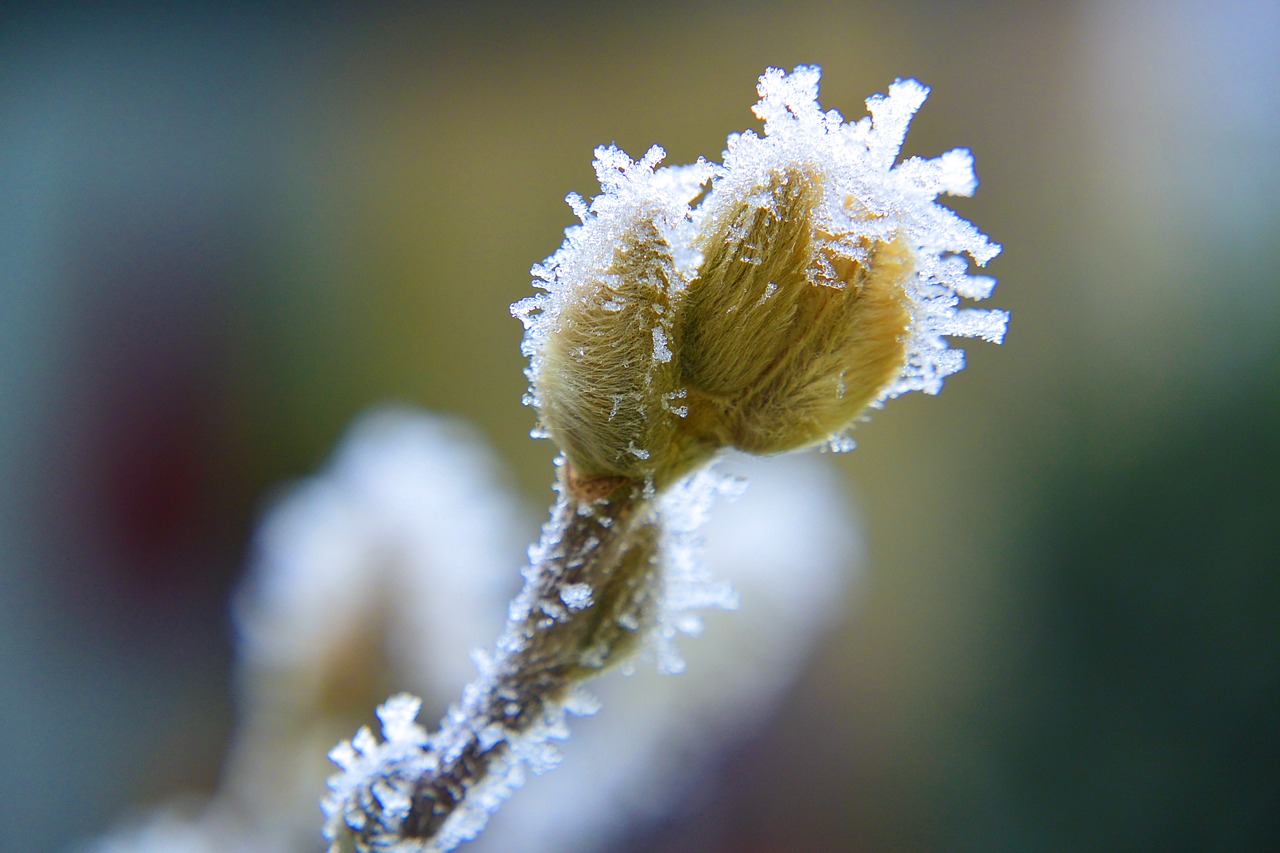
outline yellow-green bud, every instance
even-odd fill
[[[824,192],[822,176],[795,166],[770,172],[766,184],[721,207],[703,229],[701,241],[705,257],[698,278],[690,284],[682,314],[681,378],[689,392],[687,430],[751,453],[770,454],[811,445],[846,427],[902,368],[909,317],[903,283],[913,271],[911,253],[901,240],[865,242],[862,261],[836,250],[832,235],[819,232],[814,220]]]
[[[531,395],[544,427],[565,452],[570,487],[580,496],[607,492],[619,479],[640,480],[660,488],[727,446],[764,455],[818,443],[847,429],[865,408],[914,389],[936,394],[944,378],[963,367],[963,352],[948,345],[947,336],[1002,340],[1007,319],[1005,312],[960,307],[961,299],[983,299],[995,281],[968,273],[964,254],[982,266],[1000,250],[975,228],[935,201],[939,194],[969,195],[977,185],[971,155],[961,148],[932,159],[896,160],[910,120],[929,92],[916,81],[895,81],[887,95],[867,99],[869,116],[853,124],[817,105],[818,69],[799,67],[791,75],[770,68],[760,80],[755,114],[765,122],[763,136],[750,131],[730,136],[723,164],[656,169],[663,153],[656,146],[638,163],[615,148],[597,149],[596,169],[604,191],[589,204],[570,198],[583,224],[567,230],[564,246],[534,271],[547,293],[518,302],[513,311],[525,321]],[[710,179],[711,188],[696,207],[690,205]]]
[[[512,310],[526,323],[525,351],[530,357],[531,401],[537,406],[543,428],[562,449],[568,462],[571,486],[618,478],[667,483],[670,471],[687,469],[691,464],[674,457],[687,451],[674,439],[677,422],[683,414],[675,340],[679,304],[696,256],[688,245],[689,203],[711,171],[704,165],[654,173],[663,151],[656,147],[637,163],[615,148],[597,150],[597,172],[606,191],[588,208],[577,196],[569,199],[584,223],[568,230],[563,248],[535,270],[548,293],[519,302]]]
[[[557,329],[548,337],[543,354],[546,363],[534,382],[543,423],[580,477],[620,476],[640,479],[663,461],[653,457],[671,446],[676,418],[662,397],[674,387],[676,372],[668,336],[673,306],[672,291],[676,276],[671,249],[652,222],[637,221],[615,247],[612,262],[560,309]]]

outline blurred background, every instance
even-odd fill
[[[229,601],[257,518],[272,490],[319,468],[354,415],[379,401],[403,401],[472,420],[495,446],[529,503],[548,502],[553,447],[531,439],[512,302],[530,292],[528,268],[560,245],[570,190],[593,196],[592,147],[613,141],[635,156],[659,142],[673,164],[720,155],[727,133],[751,127],[755,80],[766,66],[822,65],[822,104],[860,118],[865,97],[908,75],[934,88],[906,140],[905,155],[971,147],[982,183],[975,198],[948,202],[1006,248],[988,270],[1001,281],[990,303],[1013,313],[1006,345],[967,344],[970,364],[937,399],[912,394],[859,428],[855,453],[830,457],[860,502],[869,557],[861,594],[761,736],[726,755],[696,808],[636,828],[618,851],[1280,850],[1280,167],[1280,7],[1267,2],[974,3],[474,3],[149,6],[107,12],[96,4],[6,5],[0,20],[0,733],[0,850],[60,849],[101,832],[132,806],[215,784],[233,721]]]

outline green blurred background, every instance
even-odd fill
[[[1280,11],[1273,2],[1112,3],[431,3],[383,6],[251,4],[104,11],[95,4],[8,5],[0,18],[0,560],[0,850],[59,849],[102,830],[130,805],[213,783],[232,721],[227,598],[239,574],[256,515],[274,487],[317,469],[355,413],[381,400],[405,401],[472,419],[497,447],[532,503],[549,498],[551,445],[529,440],[513,301],[530,292],[528,267],[554,250],[572,219],[564,194],[595,194],[590,149],[614,141],[635,156],[661,142],[674,163],[720,154],[727,132],[753,127],[754,80],[766,66],[822,65],[822,103],[857,119],[865,97],[908,75],[934,87],[907,140],[906,155],[971,147],[982,183],[975,198],[950,202],[1006,248],[989,269],[1001,282],[991,303],[1013,313],[1005,346],[970,345],[970,366],[937,398],[899,399],[858,431],[859,450],[830,461],[847,474],[863,508],[871,561],[859,600],[763,736],[728,757],[697,808],[636,831],[621,851],[1280,850],[1280,279]]]

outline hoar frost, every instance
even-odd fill
[[[763,134],[748,131],[730,136],[722,163],[660,167],[664,152],[657,145],[638,161],[614,147],[597,148],[595,166],[603,192],[588,203],[575,195],[569,201],[582,223],[568,229],[561,249],[532,270],[543,293],[519,301],[512,310],[525,323],[531,402],[577,476],[645,478],[663,488],[701,465],[724,446],[765,454],[818,444],[845,445],[838,439],[864,411],[906,391],[939,392],[943,379],[963,367],[963,352],[947,345],[948,336],[1001,341],[1008,318],[1004,311],[961,307],[961,300],[986,298],[995,284],[991,278],[969,274],[965,255],[981,267],[997,254],[1000,247],[936,200],[940,194],[967,196],[977,187],[971,154],[963,149],[896,162],[910,121],[929,91],[915,80],[900,80],[866,102],[870,115],[854,123],[817,105],[818,68],[800,67],[790,74],[771,68],[760,80],[755,115],[764,121]]]

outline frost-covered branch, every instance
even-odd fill
[[[510,609],[508,624],[492,656],[476,655],[480,673],[436,735],[428,739],[404,712],[414,704],[395,699],[381,712],[389,741],[376,746],[366,737],[332,756],[347,772],[332,781],[330,833],[338,850],[377,849],[392,839],[431,841],[430,849],[447,849],[476,834],[493,808],[521,781],[525,765],[539,770],[555,762],[546,742],[561,735],[566,712],[586,713],[589,707],[573,688],[627,653],[647,625],[656,587],[653,578],[658,538],[642,485],[621,481],[595,486],[595,494],[573,490],[566,475],[559,500],[525,571],[525,587]]]
[[[567,230],[563,247],[533,271],[543,292],[512,307],[525,325],[531,403],[539,411],[540,429],[563,449],[558,501],[525,570],[525,584],[493,653],[476,657],[480,674],[432,736],[416,723],[417,700],[397,696],[382,707],[383,742],[365,730],[332,753],[343,771],[331,780],[326,833],[338,851],[447,850],[474,836],[526,769],[549,766],[568,711],[585,711],[576,687],[598,672],[629,657],[661,608],[664,522],[680,529],[691,506],[659,510],[665,496],[685,490],[723,450],[773,454],[826,442],[839,449],[850,446],[846,432],[865,410],[911,389],[934,393],[964,362],[943,336],[1001,340],[1007,317],[1000,311],[958,307],[961,300],[988,296],[993,280],[968,274],[964,253],[981,266],[1000,251],[983,234],[935,201],[940,193],[967,195],[976,187],[972,157],[960,148],[931,160],[896,161],[908,124],[929,90],[914,81],[899,81],[867,102],[870,116],[854,124],[817,105],[818,69],[801,67],[789,75],[771,68],[760,80],[756,115],[764,121],[764,136],[747,132],[730,137],[723,164],[659,167],[664,152],[656,146],[637,162],[615,148],[597,149],[596,170],[604,192],[589,203],[575,195],[568,200],[583,223]]]

